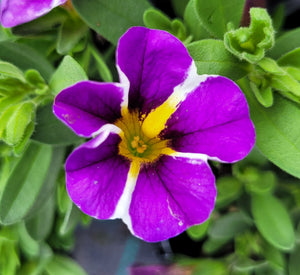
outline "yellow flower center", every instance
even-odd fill
[[[168,147],[168,140],[163,140],[156,136],[154,137],[148,137],[142,129],[144,119],[140,117],[138,111],[131,111],[133,112],[126,111],[124,115],[114,124],[122,130],[121,137],[121,141],[119,145],[119,153],[132,161],[143,162],[150,162],[154,161],[163,154],[169,154],[174,151]]]

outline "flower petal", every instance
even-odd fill
[[[164,31],[158,30],[152,30],[142,27],[132,27],[120,38],[117,50],[117,63],[120,73],[120,78],[123,82],[123,73],[127,77],[130,83],[129,98],[129,108],[134,109],[138,108],[143,113],[148,113],[154,108],[162,104],[169,96],[173,91],[174,87],[183,82],[187,76],[188,70],[192,62],[192,60],[183,44],[174,36]]]
[[[96,132],[105,124],[112,123],[121,117],[121,106],[123,98],[123,90],[120,85],[111,83],[100,83],[89,81],[83,81],[65,89],[56,96],[53,109],[56,116],[74,131],[78,135],[86,137],[90,137]]]
[[[68,158],[66,164],[66,180],[68,193],[75,204],[85,213],[98,219],[106,219],[111,217],[115,210],[117,204],[123,192],[130,166],[130,162],[124,158],[118,155],[118,144],[120,141],[120,137],[117,133],[101,132],[97,137],[82,145],[72,152]]]
[[[167,122],[166,128],[162,133],[162,137],[168,139],[172,139],[172,147],[177,151],[182,152],[199,153],[208,155],[211,159],[215,159],[227,162],[232,162],[240,160],[248,154],[254,145],[255,141],[255,133],[253,124],[250,119],[247,102],[242,92],[234,82],[224,77],[218,76],[211,76],[201,83],[199,87],[187,95],[186,99],[182,102]]]
[[[209,216],[214,206],[216,195],[216,188],[214,182],[214,176],[210,168],[205,161],[198,159],[191,159],[179,157],[164,156],[154,165],[147,165],[141,168],[132,197],[129,212],[131,219],[131,227],[134,234],[145,241],[154,242],[161,241],[175,236],[187,229],[187,227],[204,222]]]
[[[5,27],[13,27],[35,19],[49,12],[53,8],[62,4],[68,0],[21,0],[23,1],[17,0],[2,0],[0,8],[1,10],[1,24]]]

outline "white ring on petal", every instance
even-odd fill
[[[192,153],[176,152],[169,155],[172,157],[177,157],[190,159],[192,161],[189,163],[193,164],[197,164],[192,162],[194,161],[201,160],[205,162],[207,162],[209,158],[206,154],[194,153]]]
[[[99,144],[103,142],[108,136],[110,133],[114,133],[119,135],[122,131],[120,128],[113,124],[105,124],[99,129],[93,133],[92,132],[92,137],[98,136],[99,134],[104,133],[103,138]]]

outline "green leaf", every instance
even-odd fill
[[[34,87],[34,92],[37,94],[43,94],[47,92],[48,90],[48,86],[45,81],[37,70],[30,69],[26,71],[25,76],[27,83],[28,83]]]
[[[0,138],[3,138],[3,134],[5,130],[7,124],[10,119],[11,118],[18,107],[17,103],[16,105],[8,106],[10,107],[6,108],[4,112],[0,114]]]
[[[54,70],[52,66],[46,58],[32,48],[28,46],[6,41],[2,41],[4,42],[0,42],[0,59],[9,62],[13,64],[22,70],[32,69],[36,69],[48,81]]]
[[[294,29],[287,32],[282,35],[276,39],[276,42],[273,48],[268,51],[268,56],[273,57],[271,58],[277,59],[289,52],[294,50],[295,48],[299,48],[300,46],[300,27],[295,29]]]
[[[44,204],[34,216],[26,220],[25,223],[26,228],[29,234],[34,240],[39,241],[45,240],[49,235],[51,232],[54,220],[55,208],[55,202],[53,194]]]
[[[55,8],[50,12],[36,19],[21,25],[16,26],[12,29],[13,33],[14,34],[20,36],[30,36],[39,34],[47,32],[57,28],[60,25],[69,17],[68,13],[66,9],[60,8]],[[36,35],[34,38],[37,39]]]
[[[25,226],[24,222],[22,222],[18,224],[17,229],[18,227],[19,242],[23,253],[29,258],[37,258],[39,254],[40,248],[40,244],[30,236]]]
[[[51,103],[38,109],[36,115],[36,126],[34,134],[32,135],[32,139],[46,144],[59,145],[68,145],[80,142],[82,139],[75,134],[59,120],[54,116]]]
[[[70,233],[81,220],[81,213],[79,209],[72,203],[68,205],[70,206],[69,207],[65,215],[62,223],[60,227],[59,228],[59,234],[64,235]]]
[[[88,6],[84,1],[78,0],[73,0],[72,2],[76,10],[84,21],[93,29],[111,42],[116,45],[118,40],[125,31],[132,26],[136,26],[143,25],[143,14],[146,9],[150,7],[149,3],[145,0],[138,0],[140,1],[130,0],[122,1],[116,0],[112,0],[108,1],[104,0],[89,0]]]
[[[242,189],[242,185],[240,181],[233,177],[227,176],[219,178],[218,178],[216,183],[218,192],[217,191],[216,207],[219,208],[227,205],[233,201],[238,198],[238,197],[241,193]]]
[[[240,79],[248,73],[248,64],[240,61],[226,50],[222,41],[220,40],[207,39],[188,44],[187,48],[190,54],[194,60],[197,67],[198,74],[215,74],[225,76],[230,78],[234,80]]]
[[[89,49],[90,49],[93,56],[96,62],[96,65],[101,78],[102,78],[104,82],[112,82],[113,80],[113,78],[111,73],[101,54],[96,50],[93,46],[89,45]]]
[[[188,3],[184,12],[184,22],[189,32],[193,37],[193,40],[198,40],[206,38],[208,38],[211,36],[208,32],[203,26],[199,16],[196,10],[196,0],[190,0]]]
[[[266,109],[257,102],[250,89],[246,79],[244,79],[238,83],[246,95],[250,110],[250,114],[251,118],[254,123],[256,132],[256,145],[259,149],[268,159],[291,175],[300,178],[300,142],[299,138],[300,134],[300,110],[299,106],[277,94],[274,94],[274,103],[272,107]]]
[[[183,17],[183,13],[186,7],[189,2],[189,0],[172,0],[171,3],[172,1],[172,6],[174,11],[177,16],[182,17]]]
[[[72,51],[72,50],[79,42],[88,32],[88,29],[86,25],[78,18],[77,17],[75,21],[73,18],[67,18],[62,25],[59,30],[57,44],[57,52],[62,55],[67,54]]]
[[[70,56],[65,56],[64,58],[55,72],[51,78],[49,85],[52,90],[53,90],[54,94],[58,94],[60,91],[69,86],[75,84],[75,83],[83,80],[87,80],[88,78],[86,74],[80,65]]]
[[[31,102],[25,102],[18,104],[17,108],[16,108],[8,121],[6,125],[5,134],[3,137],[4,141],[9,145],[14,146],[18,145],[23,139],[25,134],[25,131],[28,125],[33,121],[35,109],[35,105]]]
[[[263,254],[266,258],[271,266],[275,269],[283,271],[287,270],[286,269],[286,262],[285,258],[282,253],[282,252],[277,249],[273,246],[266,243],[263,248]]]
[[[21,155],[28,144],[28,142],[35,128],[35,124],[34,121],[33,121],[29,123],[25,130],[24,135],[21,142],[13,148],[14,153],[16,156],[20,156]]]
[[[226,48],[240,59],[243,59],[251,63],[255,63],[262,59],[265,55],[265,51],[269,49],[273,46],[274,42],[274,30],[272,25],[272,21],[266,10],[261,8],[251,8],[250,10],[251,22],[249,27],[242,27],[236,30],[232,30],[227,32],[224,37],[224,43]]]
[[[277,248],[281,250],[289,250],[293,248],[295,241],[295,235],[293,227],[292,222],[287,211],[281,202],[270,194],[259,195],[253,193],[251,203],[251,209],[254,221],[259,231],[266,240],[271,244]]]
[[[252,225],[252,221],[250,219],[240,212],[233,212],[222,216],[213,223],[210,228],[208,232],[208,233],[211,238],[218,239],[227,240],[232,239],[238,234],[243,232],[247,229]]]
[[[33,205],[42,187],[47,175],[49,166],[51,162],[52,153],[52,149],[50,146],[33,143],[32,142],[12,171],[1,197],[0,204],[0,219],[1,223],[6,225],[15,223],[21,220],[26,216]]]
[[[300,260],[299,262],[300,256],[300,246],[298,245],[297,245],[291,254],[289,260],[289,265],[288,267],[289,275],[297,275],[299,274],[300,266]]]
[[[68,257],[58,255],[54,255],[54,256],[51,262],[49,262],[45,269],[47,275],[87,275],[87,274],[75,261]]]
[[[296,67],[300,69],[300,47],[297,48],[285,54],[278,59],[278,61],[277,61],[280,66],[289,66]]]
[[[255,83],[251,82],[250,81],[250,86],[256,98],[259,102],[261,104],[265,107],[267,108],[273,105],[273,93],[272,88],[268,86],[269,87],[259,89]]]
[[[187,229],[187,231],[186,231],[189,236],[192,239],[196,241],[201,240],[205,235],[207,231],[210,221],[211,220],[207,220],[207,221],[201,224],[197,225],[195,225]]]
[[[243,174],[242,178],[245,183],[245,187],[247,192],[251,194],[252,193],[260,194],[269,193],[273,190],[276,183],[276,177],[274,172],[272,171],[260,171],[257,169],[253,167],[246,167],[246,168]]]
[[[0,75],[5,77],[14,78],[15,78],[23,82],[25,82],[25,80],[23,72],[18,68],[12,64],[7,62],[1,61],[0,62]]]
[[[276,62],[276,61],[270,58],[266,57],[262,58],[257,64],[259,66],[266,72],[277,75],[283,75],[284,73],[283,69],[279,67],[279,66]]]
[[[240,22],[244,6],[245,0],[230,0],[232,1],[224,0],[217,0],[213,1],[201,0],[195,0],[196,10],[203,25],[207,31],[217,38],[222,39],[224,34],[227,30],[227,25],[230,21],[234,27],[238,27]]]
[[[153,29],[158,29],[167,31],[175,36],[182,41],[184,41],[187,37],[187,35],[185,27],[182,22],[178,19],[171,20],[171,19],[162,12],[159,10],[152,8],[151,8],[145,11],[143,18],[144,23],[146,27]]]

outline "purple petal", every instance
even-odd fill
[[[5,27],[13,27],[35,19],[49,12],[53,8],[62,4],[68,0],[21,0],[23,1],[17,0],[1,0],[0,8],[1,10],[1,24]]]
[[[155,108],[164,102],[173,91],[174,87],[183,82],[187,75],[187,72],[192,62],[192,60],[183,44],[175,37],[165,31],[157,30],[152,30],[142,27],[132,27],[120,38],[117,50],[117,64],[122,73],[126,75],[130,83],[129,98],[129,108],[134,109],[138,108],[144,113],[148,113]]]
[[[89,81],[83,81],[65,89],[56,96],[53,109],[56,116],[74,131],[78,135],[86,137],[91,137],[96,132],[105,124],[112,123],[121,117],[121,105],[123,98],[123,89],[118,84],[108,83],[100,83]]]
[[[177,151],[182,152],[199,153],[208,155],[212,159],[217,159],[226,162],[233,162],[241,159],[247,155],[255,144],[255,133],[253,124],[250,119],[247,102],[242,92],[234,82],[224,77],[216,76],[214,77],[208,77],[206,81],[202,82],[199,87],[192,92],[187,97],[180,105],[167,122],[166,128],[162,134],[163,138],[172,138],[172,147]]]
[[[115,133],[102,132],[94,139],[82,145],[72,152],[68,158],[66,164],[66,180],[68,193],[75,204],[85,213],[93,217],[100,219],[106,219],[112,216],[124,189],[130,165],[129,161],[118,155],[118,143],[121,141],[119,135]]]
[[[216,190],[214,182],[214,176],[210,168],[207,163],[201,160],[183,158],[179,157],[164,156],[154,165],[145,166],[141,168],[132,197],[129,212],[131,219],[132,230],[135,235],[146,241],[153,242],[161,241],[176,236],[185,230],[190,226],[204,222],[209,216],[213,209],[216,195]]]

